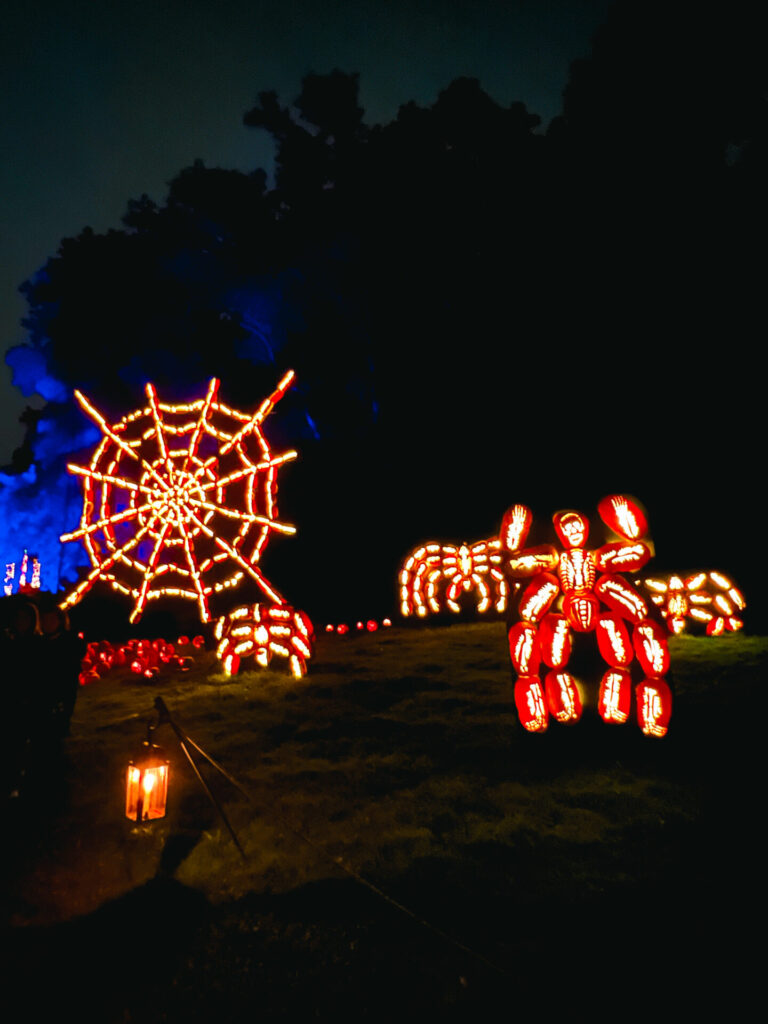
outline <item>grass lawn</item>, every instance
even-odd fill
[[[530,1009],[614,1019],[617,1013],[673,1014],[745,1010],[758,991],[757,949],[749,938],[761,891],[759,844],[763,732],[760,700],[768,663],[768,638],[737,636],[671,639],[675,706],[668,738],[647,740],[635,724],[607,727],[588,709],[577,727],[552,726],[544,736],[526,735],[517,722],[503,625],[484,623],[320,637],[308,677],[298,681],[273,671],[222,677],[212,652],[199,655],[192,673],[148,683],[117,672],[81,691],[63,755],[42,769],[28,798],[6,810],[10,849],[10,975],[26,1009],[19,1020],[48,1019],[48,1007],[111,1024],[115,1022],[382,1019],[489,1020]],[[164,725],[157,735],[172,759],[168,816],[152,825],[133,826],[123,816],[124,772],[159,693],[190,736],[240,781],[253,803],[205,768],[248,856],[242,859]]]

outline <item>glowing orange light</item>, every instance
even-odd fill
[[[644,734],[654,737],[662,737],[666,735],[671,714],[671,695],[668,685],[663,679],[655,678],[650,678],[645,680],[636,687],[636,695],[638,723]]]
[[[553,521],[557,535],[564,547],[570,549],[581,549],[586,542],[589,532],[589,525],[588,520],[577,512],[569,510],[557,513],[553,516]]]
[[[602,571],[637,571],[647,563],[651,556],[651,552],[648,546],[642,542],[629,544],[625,542],[615,542],[604,545],[600,550],[600,554],[596,558],[597,568]]]
[[[421,546],[412,552],[405,561],[399,575],[401,612],[405,618],[413,614],[423,617],[430,613],[440,613],[446,607],[456,614],[460,611],[462,597],[468,593],[474,597],[476,612],[483,613],[492,610],[498,613],[504,612],[507,605],[508,585],[501,568],[502,556],[500,552],[501,544],[500,540],[478,541],[471,545],[446,545],[435,542]]]
[[[621,618],[617,615],[609,613],[603,613],[598,616],[596,628],[599,650],[604,661],[614,669],[624,668],[631,663],[633,656],[633,650],[628,631]]]
[[[515,578],[522,578],[532,576],[542,572],[550,572],[557,569],[559,562],[559,554],[552,545],[546,544],[525,549],[509,557],[506,562],[506,567],[509,574]]]
[[[545,701],[540,679],[536,676],[528,677],[520,676],[515,683],[514,692],[514,698],[520,721],[524,728],[529,732],[540,733],[547,730],[549,715]]]
[[[529,532],[532,520],[532,514],[526,506],[516,505],[508,509],[502,520],[500,541],[503,549],[511,553],[517,551],[524,542]]]
[[[524,676],[533,676],[537,674],[540,661],[540,653],[536,629],[531,623],[521,622],[514,625],[509,631],[508,637],[510,656],[514,667],[518,674]]]
[[[601,500],[598,505],[598,514],[606,525],[622,537],[628,540],[635,540],[645,535],[648,529],[647,521],[639,505],[633,500],[623,495],[612,495]]]
[[[533,578],[522,594],[519,605],[519,615],[522,620],[536,623],[541,620],[548,611],[555,599],[559,594],[559,585],[556,577],[550,573],[541,573]]]
[[[274,657],[287,659],[290,671],[295,678],[302,678],[307,672],[307,664],[314,652],[314,630],[311,622],[306,614],[287,605],[270,606],[257,604],[238,607],[217,621],[214,634],[218,643],[217,656],[222,663],[225,673],[231,675],[236,674],[245,658],[252,657],[258,666],[264,668],[270,667]]]
[[[578,721],[582,712],[582,703],[576,682],[573,676],[566,672],[552,669],[545,677],[545,690],[548,709],[558,722],[564,723]]]
[[[698,572],[683,579],[679,574],[672,574],[666,577],[644,579],[644,585],[661,611],[669,631],[678,634],[684,632],[689,622],[700,623],[706,626],[706,635],[719,635],[727,631],[735,631],[742,628],[743,623],[734,613],[736,609],[741,610],[747,606],[741,591],[723,573],[713,572]]]
[[[611,669],[605,673],[601,681],[598,702],[598,711],[603,720],[609,723],[622,724],[628,721],[631,701],[631,677],[627,671]]]
[[[127,773],[126,798],[126,818],[140,822],[159,818],[165,816],[167,798],[169,763],[162,748],[145,742],[139,756],[129,762]]]
[[[592,593],[566,593],[563,599],[562,609],[570,625],[578,632],[588,632],[593,630],[599,609],[599,603]]]
[[[283,600],[260,571],[257,564],[272,533],[293,534],[296,528],[277,520],[277,470],[297,454],[293,451],[274,456],[262,431],[263,422],[294,381],[290,370],[253,416],[228,407],[218,399],[219,381],[212,379],[205,397],[181,406],[161,403],[152,384],[146,386],[148,404],[111,425],[79,391],[74,393],[83,410],[96,422],[104,435],[87,467],[71,464],[69,470],[83,479],[83,508],[79,528],[62,536],[61,541],[82,539],[93,566],[91,573],[61,602],[62,609],[77,603],[98,579],[134,600],[130,621],[138,621],[148,601],[167,596],[196,600],[202,621],[210,621],[210,596],[236,586],[249,575],[273,603]]]
[[[598,579],[595,588],[595,592],[606,605],[624,618],[635,624],[646,618],[648,614],[648,606],[642,597],[630,584],[617,574],[605,574]]]
[[[539,628],[539,641],[542,658],[547,666],[556,669],[564,667],[570,658],[572,647],[571,633],[568,621],[564,615],[557,613],[549,613],[542,618]]]
[[[669,669],[670,661],[664,629],[659,624],[651,620],[646,620],[635,627],[633,634],[633,645],[636,656],[643,670],[647,675],[657,677],[665,675]]]
[[[671,712],[671,696],[663,677],[670,665],[664,629],[649,617],[649,605],[622,573],[638,571],[653,554],[650,542],[642,539],[648,524],[637,502],[623,495],[612,495],[597,506],[602,520],[622,540],[611,540],[595,550],[586,550],[590,521],[572,509],[554,514],[553,525],[564,550],[560,551],[549,544],[527,549],[522,547],[531,525],[530,511],[516,505],[504,516],[501,545],[510,552],[503,565],[512,583],[533,576],[519,596],[517,611],[519,619],[509,630],[510,659],[518,677],[515,687],[515,701],[523,726],[534,733],[544,731],[547,721],[537,702],[542,690],[538,673],[540,660],[550,667],[543,684],[546,708],[558,722],[576,722],[582,714],[581,694],[575,678],[567,671],[572,646],[571,629],[581,633],[596,632],[599,652],[608,667],[600,683],[598,711],[606,722],[624,723],[630,715],[631,679],[627,669],[635,657],[648,677],[646,690],[638,691],[646,702],[640,725],[649,735],[664,736]],[[716,605],[723,616],[733,607],[734,599],[730,593]],[[653,604],[663,600],[661,586],[653,589]],[[550,610],[558,599],[563,613]],[[627,622],[635,627],[631,641]],[[511,524],[521,524],[516,533]]]

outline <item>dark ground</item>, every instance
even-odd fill
[[[118,770],[125,738],[135,733],[156,689],[110,678],[83,690],[62,756],[44,767],[27,795],[6,811],[12,850],[7,1004],[19,1007],[8,1020],[48,1020],[51,1013],[104,1022],[439,1019],[489,1020],[526,1011],[603,1019],[633,1015],[741,1018],[760,995],[759,936],[763,897],[761,840],[763,724],[759,716],[768,640],[741,636],[672,642],[676,704],[670,734],[662,742],[643,738],[634,724],[611,729],[586,712],[580,725],[529,737],[515,722],[501,626],[482,624],[339,640],[322,638],[311,675],[299,683],[250,675],[225,684],[208,661],[194,679],[165,683],[164,697],[184,714],[189,732],[247,784],[258,806],[256,817],[227,804],[252,864],[244,867],[189,779],[168,818],[151,832],[120,820]],[[415,914],[417,921],[336,866],[337,856]],[[253,711],[239,733],[234,725],[246,706]]]

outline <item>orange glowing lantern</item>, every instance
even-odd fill
[[[145,741],[139,755],[130,761],[127,771],[126,804],[126,817],[133,821],[141,822],[164,817],[166,810],[169,768],[169,762],[163,749],[149,741]]]

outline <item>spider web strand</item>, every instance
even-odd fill
[[[198,603],[200,608],[202,621],[209,622],[211,617],[208,603],[207,596],[200,580],[199,570],[192,552],[192,541],[189,535],[185,524],[180,517],[178,522],[183,538],[183,546],[191,577],[198,595]]]
[[[91,416],[104,432],[116,445],[133,459],[141,464],[156,480],[163,489],[170,490],[169,486],[149,463],[135,452],[132,447],[115,433],[101,414],[93,407],[82,393],[75,390],[75,396],[86,413]]]
[[[210,382],[208,391],[204,402],[192,436],[189,445],[183,468],[186,473],[190,459],[195,458],[197,451],[211,407],[217,396],[220,382],[217,378],[212,378]]]
[[[241,555],[239,551],[222,538],[218,536],[202,521],[191,512],[191,517],[195,523],[220,549],[226,553],[250,575],[261,588],[265,594],[271,598],[275,603],[281,604],[285,603],[282,597],[268,582],[259,570]]]
[[[130,508],[124,511],[102,519],[97,522],[81,528],[68,534],[61,535],[60,541],[63,542],[74,540],[102,529],[108,525],[114,525],[118,523],[123,522],[152,508],[152,503],[148,503],[144,505]]]
[[[248,434],[252,432],[254,428],[260,425],[272,410],[277,402],[284,396],[295,376],[294,370],[286,373],[273,393],[263,401],[261,405],[250,421],[241,428],[222,448],[220,454],[225,455]]]
[[[63,610],[77,603],[91,587],[101,575],[111,568],[118,559],[141,542],[142,538],[154,525],[156,517],[153,516],[149,523],[144,526],[129,540],[119,549],[111,553],[103,562],[99,563],[86,578],[59,606]]]
[[[168,482],[172,484],[174,475],[165,439],[164,426],[161,413],[158,407],[157,397],[157,393],[154,387],[151,383],[147,383],[146,388],[146,392],[149,402],[150,409],[154,422],[156,435],[161,458],[165,465],[168,476]]]
[[[293,450],[259,463],[254,463],[233,472],[222,478],[202,484],[200,489],[204,491],[226,486],[239,480],[246,476],[277,467],[297,457],[297,452]],[[203,471],[209,467],[207,462],[196,470],[195,475],[200,476]]]
[[[157,538],[151,555],[147,562],[139,594],[134,608],[128,620],[133,623],[141,614],[147,598],[147,593],[152,579],[155,575],[157,563],[167,535],[173,525],[170,520],[166,520],[160,534]]]
[[[195,498],[191,496],[187,499],[189,504],[220,514],[226,517],[250,523],[260,523],[287,535],[292,535],[296,533],[296,528],[292,525],[280,522],[264,515],[246,513]]]

